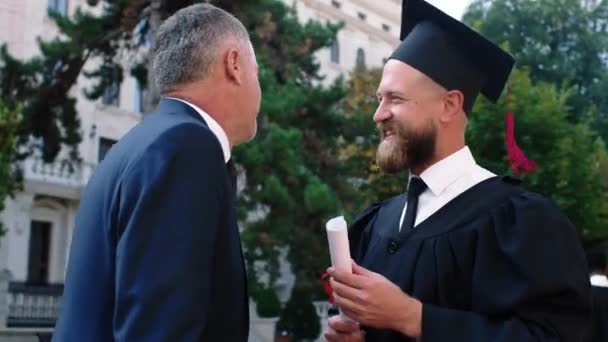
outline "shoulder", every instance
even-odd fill
[[[357,214],[350,225],[351,229],[364,228],[370,222],[374,220],[379,213],[381,209],[386,207],[390,205],[397,205],[400,199],[403,200],[404,194],[399,194],[383,201],[373,203],[369,206]]]
[[[166,174],[181,169],[197,170],[220,175],[225,168],[224,157],[219,143],[211,131],[206,126],[193,122],[183,121],[167,127],[147,141],[142,141],[140,147],[132,146],[132,154],[128,158],[128,162],[125,166],[122,178],[125,180],[146,176],[149,180],[161,178]],[[129,144],[138,144],[136,140]]]

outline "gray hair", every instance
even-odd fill
[[[152,51],[153,61],[153,71],[161,94],[171,90],[178,85],[207,78],[216,59],[219,42],[228,37],[233,37],[245,41],[249,41],[248,32],[241,22],[228,12],[209,4],[197,4],[182,9],[178,11],[163,22],[158,31]]]

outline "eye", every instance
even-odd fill
[[[401,103],[405,102],[405,99],[402,98],[397,96],[393,96],[391,99],[391,102],[394,103]]]

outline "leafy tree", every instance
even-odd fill
[[[606,93],[608,86],[608,1],[604,0],[474,0],[463,19],[493,41],[502,43],[507,42],[520,67],[527,67],[534,82],[543,81],[560,86],[568,84],[572,87],[572,93],[568,99],[566,108],[570,119],[578,122],[592,119],[593,128],[598,129],[605,142],[608,137],[608,97]]]
[[[19,122],[19,117],[17,113],[10,110],[0,101],[0,132],[3,132],[0,136],[0,213],[4,208],[4,203],[6,199],[20,189],[21,185],[21,180],[14,167],[14,163],[16,156],[15,141],[15,137]],[[0,237],[4,232],[1,221],[0,223]]]
[[[567,120],[568,113],[566,110],[569,97],[575,90],[562,88],[543,82],[532,83],[528,70],[515,70],[511,77],[512,87],[512,104],[516,120],[516,135],[519,144],[529,157],[537,162],[540,166],[538,171],[523,178],[528,189],[550,197],[570,219],[582,233],[593,234],[607,231],[606,191],[608,183],[605,176],[608,166],[607,151],[604,143],[586,122],[572,123]],[[495,105],[482,98],[478,100],[472,113],[468,129],[467,140],[478,162],[498,174],[506,174],[510,172],[504,146],[504,113],[507,107],[505,95]]]
[[[296,287],[277,325],[280,330],[286,329],[284,330],[291,332],[292,339],[296,341],[309,340],[317,339],[320,329],[320,323],[315,308],[310,301],[307,293],[308,290]]]

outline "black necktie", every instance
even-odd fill
[[[413,177],[410,181],[407,194],[407,205],[405,217],[402,224],[400,233],[405,234],[413,229],[415,223],[418,204],[418,200],[419,196],[427,187],[427,186],[422,179],[417,177]]]
[[[236,198],[237,188],[237,172],[234,163],[232,159],[230,159],[226,165],[227,167],[227,171],[230,179],[230,183],[232,193]]]

